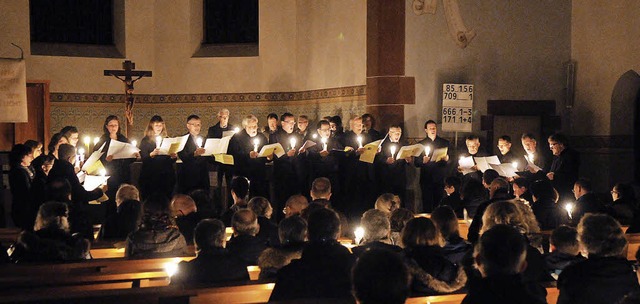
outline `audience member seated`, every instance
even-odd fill
[[[233,230],[233,236],[226,245],[229,253],[240,258],[247,265],[257,265],[258,258],[266,246],[264,242],[256,236],[260,229],[260,228],[256,214],[250,209],[240,209],[234,213],[231,223]]]
[[[132,232],[136,230],[140,223],[141,217],[141,210],[140,195],[138,190],[135,186],[128,184],[121,184],[116,194],[115,203],[116,201],[116,213],[112,214],[106,218],[100,228],[98,239],[103,240],[115,239],[124,240]]]
[[[232,179],[230,187],[231,194],[233,199],[234,203],[230,208],[223,213],[221,218],[223,222],[227,227],[231,225],[231,220],[234,213],[239,210],[247,208],[249,191],[249,180],[245,177],[241,176],[237,176]]]
[[[382,211],[389,217],[393,211],[399,208],[401,204],[399,196],[395,195],[391,193],[384,193],[378,197],[375,203],[375,209]]]
[[[469,228],[468,236],[467,237],[468,241],[474,244],[478,241],[479,233],[483,225],[482,219],[485,211],[492,203],[505,200],[512,198],[512,197],[509,193],[509,189],[510,185],[505,179],[498,177],[494,178],[488,186],[489,192],[489,200],[485,201],[479,205],[474,216]],[[484,182],[484,175],[483,180]]]
[[[475,215],[480,204],[487,200],[487,194],[484,187],[480,181],[475,179],[468,179],[462,186],[461,198],[463,199],[464,210],[467,210],[467,218],[473,219]]]
[[[336,239],[340,234],[340,219],[335,211],[326,208],[322,208],[310,213],[308,223],[308,236],[309,242],[303,250],[301,258],[293,261],[288,265],[283,267],[278,273],[274,289],[271,294],[270,301],[281,301],[310,298],[352,299],[351,291],[350,272],[355,259],[346,247],[342,246]]]
[[[481,276],[474,284],[470,284],[467,294],[462,303],[467,304],[483,303],[502,304],[520,303],[522,304],[547,303],[545,298],[541,298],[537,295],[531,294],[522,279],[522,273],[527,266],[526,257],[528,252],[525,237],[513,227],[508,225],[498,224],[486,230],[481,236],[474,252],[474,259]]]
[[[275,278],[278,271],[283,267],[291,263],[292,260],[300,258],[305,242],[307,231],[307,223],[299,216],[290,216],[282,220],[279,225],[278,230],[280,246],[265,249],[258,258],[258,265],[260,268],[260,279],[271,279]]]
[[[309,203],[306,197],[298,194],[299,195],[294,195],[290,197],[286,202],[283,212],[285,215],[285,217],[290,217],[296,215],[300,215],[302,211],[308,207]]]
[[[187,243],[184,237],[180,232],[171,213],[169,200],[163,195],[155,193],[149,196],[142,205],[143,214],[141,224],[138,230],[129,234],[126,241],[125,253],[125,257],[140,258],[165,257],[179,256],[186,254]]]
[[[402,243],[404,247],[405,262],[411,275],[411,293],[429,295],[448,293],[456,291],[464,287],[467,281],[467,277],[462,267],[459,267],[448,260],[444,256],[442,248],[443,240],[435,225],[430,219],[423,217],[419,217],[409,220],[402,233]]]
[[[330,201],[332,194],[332,187],[331,183],[329,179],[324,177],[320,177],[315,179],[312,183],[311,190],[310,189],[311,204],[317,200],[323,199],[327,201]]]
[[[530,203],[530,204],[533,203],[532,195],[529,189],[530,189],[530,180],[524,177],[518,177],[513,180],[512,187],[515,198],[519,199],[524,200]]]
[[[557,202],[558,198],[558,195],[552,184],[549,180],[544,179],[533,182],[530,187],[532,197],[532,201],[530,201],[531,208],[542,230],[554,230],[562,222],[565,217],[565,209],[558,206]]]
[[[464,204],[460,193],[461,181],[459,177],[453,176],[444,178],[444,190],[446,194],[442,199],[439,204],[439,206],[450,206],[454,211],[457,217],[457,218],[464,219]]]
[[[317,200],[309,204],[308,208],[303,209],[300,215],[304,220],[308,222],[310,214],[320,209],[332,209],[328,206],[330,205],[329,201],[321,199],[322,200]]]
[[[362,254],[358,259],[352,271],[353,293],[358,303],[363,304],[379,303],[394,304],[404,304],[409,294],[409,277],[408,270],[399,256],[386,250],[372,249]]]
[[[172,213],[175,218],[176,225],[188,244],[193,244],[194,240],[193,236],[194,234],[194,229],[201,219],[200,213],[194,200],[190,196],[182,194],[177,194],[172,197],[171,205]]]
[[[414,213],[406,208],[399,208],[391,213],[390,220],[390,231],[391,229],[390,237],[392,244],[402,246],[401,241],[401,233],[405,226],[408,221],[414,218]]]
[[[226,239],[225,232],[225,226],[220,220],[214,219],[203,219],[196,227],[194,233],[194,241],[196,248],[196,258],[188,262],[182,262],[178,264],[178,270],[175,275],[171,278],[171,284],[183,284],[190,287],[194,284],[207,284],[234,281],[245,281],[249,280],[249,275],[245,263],[237,257],[231,254],[224,248]]]
[[[555,229],[554,229],[550,237],[550,248],[551,252],[544,257],[546,266],[556,280],[559,274],[568,266],[585,259],[580,253],[580,248],[578,240],[578,234],[576,229],[569,226],[563,225]]]
[[[633,188],[630,184],[622,183],[617,183],[612,189],[611,194],[613,202],[608,209],[608,213],[613,217],[620,222],[621,225],[631,225],[633,221],[634,215],[637,212],[638,208]]]
[[[583,178],[579,178],[574,184],[573,189],[573,193],[576,200],[575,205],[572,212],[572,218],[569,222],[575,226],[586,213],[605,213],[606,211],[605,206],[595,193],[592,192],[592,186],[590,181]]]
[[[258,218],[258,223],[260,228],[258,234],[255,236],[262,240],[265,245],[271,247],[279,245],[278,232],[278,226],[274,224],[271,220],[273,210],[269,200],[263,197],[258,196],[251,199],[248,204],[248,208],[256,214]]]
[[[580,221],[578,228],[578,238],[581,246],[587,255],[587,259],[566,267],[559,276],[557,285],[560,292],[558,300],[558,304],[571,303],[588,303],[592,304],[617,303],[626,295],[632,292],[637,292],[640,288],[637,277],[631,262],[626,259],[623,254],[627,241],[619,223],[610,216],[602,214],[587,214]]]
[[[23,231],[11,250],[10,256],[11,260],[16,263],[43,262],[61,262],[88,259],[90,259],[89,248],[90,244],[88,240],[83,238],[78,234],[70,234],[68,221],[69,211],[66,203],[56,202],[47,202],[41,206],[38,212],[33,230],[33,232]],[[70,194],[70,187],[67,183],[67,189]]]
[[[460,264],[465,255],[472,249],[471,244],[465,241],[459,234],[458,220],[454,211],[451,207],[446,205],[437,207],[431,214],[431,220],[433,221],[445,242],[443,249],[444,256],[450,261],[455,264]]]
[[[360,245],[352,248],[353,253],[357,258],[365,252],[372,249],[381,249],[399,253],[403,250],[398,246],[391,244],[390,235],[390,223],[388,215],[383,211],[376,209],[370,209],[363,214],[361,220],[361,225],[364,230],[364,236]]]
[[[197,189],[190,192],[189,195],[195,203],[198,215],[201,219],[212,218],[218,218],[222,210],[222,206],[218,206],[214,205],[214,201],[210,195],[208,190],[202,189]]]
[[[553,279],[545,268],[544,260],[541,254],[541,249],[536,248],[536,244],[532,244],[528,237],[540,232],[533,214],[528,207],[518,200],[496,201],[488,207],[482,219],[483,223],[481,233],[490,229],[494,226],[500,224],[505,224],[513,227],[519,231],[527,240],[526,259],[527,265],[526,269],[522,272],[523,282],[531,295],[536,296],[542,301],[546,299],[546,290],[542,285],[543,282],[553,281]],[[465,267],[469,276],[469,286],[473,285],[481,276],[477,271],[465,261]]]

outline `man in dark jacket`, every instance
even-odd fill
[[[262,252],[266,247],[264,241],[256,236],[260,228],[256,215],[251,209],[242,209],[237,211],[236,211],[232,218],[231,224],[234,232],[233,238],[229,240],[227,247],[230,254],[238,257],[245,262],[246,265],[257,265],[258,258]]]
[[[217,117],[219,122],[212,126],[208,129],[207,138],[220,138],[231,135],[239,129],[229,123],[229,118],[230,114],[228,109],[224,108],[218,112]],[[224,179],[228,188],[230,184],[233,176],[233,167],[234,166],[220,163],[216,163],[217,173],[217,187],[216,189],[218,196],[222,199],[223,192],[221,187]],[[232,199],[230,193],[228,193],[226,202],[230,202]]]
[[[601,202],[599,198],[592,192],[592,188],[590,180],[585,179],[578,179],[574,184],[573,189],[573,193],[576,200],[575,206],[571,212],[571,219],[569,219],[569,223],[577,224],[583,216],[587,213],[605,213],[606,211],[605,205]]]
[[[580,156],[578,152],[569,147],[567,137],[559,133],[549,136],[548,140],[549,146],[554,156],[547,178],[552,181],[554,187],[559,193],[560,197],[560,201],[569,200],[572,198],[571,189],[578,178],[579,174],[580,160]]]
[[[361,245],[352,248],[352,252],[356,257],[360,257],[365,252],[372,249],[380,249],[398,253],[398,254],[403,250],[398,246],[392,245],[389,237],[390,235],[390,224],[389,217],[382,211],[375,209],[370,209],[363,214],[361,220],[361,225],[364,230],[364,236]]]
[[[444,178],[447,176],[449,168],[448,164],[450,159],[449,154],[449,141],[437,135],[437,126],[436,122],[432,120],[425,121],[424,129],[427,136],[419,143],[425,147],[425,154],[421,157],[416,157],[415,162],[416,166],[420,167],[420,182],[422,197],[423,212],[430,213],[444,197]],[[432,159],[434,150],[447,148],[447,155],[441,159]]]
[[[243,118],[242,123],[243,130],[237,133],[231,138],[228,149],[228,153],[232,155],[234,159],[234,174],[237,176],[244,176],[250,180],[250,191],[251,197],[256,196],[270,197],[265,165],[267,161],[271,161],[271,156],[265,157],[258,157],[261,148],[268,143],[268,139],[263,134],[258,132],[258,119],[253,115],[248,115]]]
[[[275,286],[269,301],[281,301],[308,298],[352,299],[351,292],[350,271],[354,262],[354,258],[346,247],[336,241],[340,233],[340,221],[338,215],[332,209],[322,208],[310,213],[308,224],[308,234],[309,242],[303,250],[301,258],[284,267],[279,271]]]
[[[194,233],[194,237],[197,257],[189,262],[181,262],[178,266],[178,270],[175,275],[171,278],[171,284],[178,284],[183,283],[187,285],[194,283],[216,283],[232,281],[240,281],[249,280],[249,275],[245,263],[237,257],[228,253],[224,247],[225,241],[225,227],[223,223],[216,219],[205,219],[196,226]]]
[[[210,188],[208,168],[206,158],[202,156],[206,150],[197,144],[197,139],[199,136],[201,128],[201,119],[196,115],[190,115],[187,119],[188,139],[182,151],[177,153],[182,163],[178,166],[177,183],[177,193],[186,194],[196,189],[202,189],[209,190]]]

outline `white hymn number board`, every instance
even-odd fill
[[[472,117],[473,95],[473,85],[469,84],[443,84],[442,131],[467,132],[472,132]]]

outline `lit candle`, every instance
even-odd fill
[[[431,151],[431,147],[427,145],[425,147],[425,156],[429,156],[429,155]]]
[[[82,162],[84,161],[84,157],[85,151],[83,148],[79,148],[78,151],[78,152],[80,159],[79,158],[80,162]]]
[[[89,136],[85,136],[83,139],[83,143],[84,143],[88,151],[89,149],[90,151],[90,146],[91,140]]]
[[[170,278],[177,273],[178,269],[178,265],[176,262],[170,261],[172,262],[167,262],[162,266],[164,266],[164,270],[168,277]]]
[[[396,151],[397,147],[395,145],[391,145],[390,147],[391,157],[394,157],[394,155]]]
[[[357,137],[357,141],[359,145],[359,148],[362,148],[363,147],[362,142],[362,138],[359,134]]]
[[[233,132],[236,133],[240,132],[240,128],[237,127],[233,129]]]
[[[315,139],[317,139],[317,134],[312,134],[312,138]]]
[[[326,151],[327,151],[328,146],[327,141],[327,139],[326,138],[322,138],[321,141],[323,145],[323,150]]]
[[[99,137],[95,137],[93,141],[93,144],[96,145],[99,141],[100,140]]]
[[[364,236],[364,232],[365,232],[363,227],[358,227],[354,230],[355,242],[356,245],[360,243]]]
[[[518,167],[518,162],[514,162],[516,161],[512,162],[512,165],[514,169],[517,169]]]
[[[106,169],[101,169],[100,172],[99,172],[102,177],[105,177],[106,175]]]
[[[155,137],[156,145],[156,149],[159,149],[161,146],[162,141],[162,137],[159,135]]]
[[[532,153],[528,155],[528,160],[533,163],[534,161],[535,154],[533,153]]]
[[[196,139],[196,143],[198,147],[202,147],[203,139],[201,137],[197,137]]]
[[[135,147],[137,147],[137,141],[136,140],[132,140],[131,142],[131,146],[132,145]]]
[[[253,138],[254,152],[258,152],[258,147],[260,140],[257,138],[255,138],[254,140]]]
[[[567,203],[565,206],[565,210],[567,211],[569,218],[570,219],[572,219],[572,211],[574,207],[575,206],[571,203]]]
[[[293,138],[290,138],[291,149],[295,149],[296,143],[297,141],[295,137],[291,137]]]

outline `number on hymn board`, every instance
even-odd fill
[[[473,85],[467,84],[443,84],[443,101],[468,100],[473,100]]]

